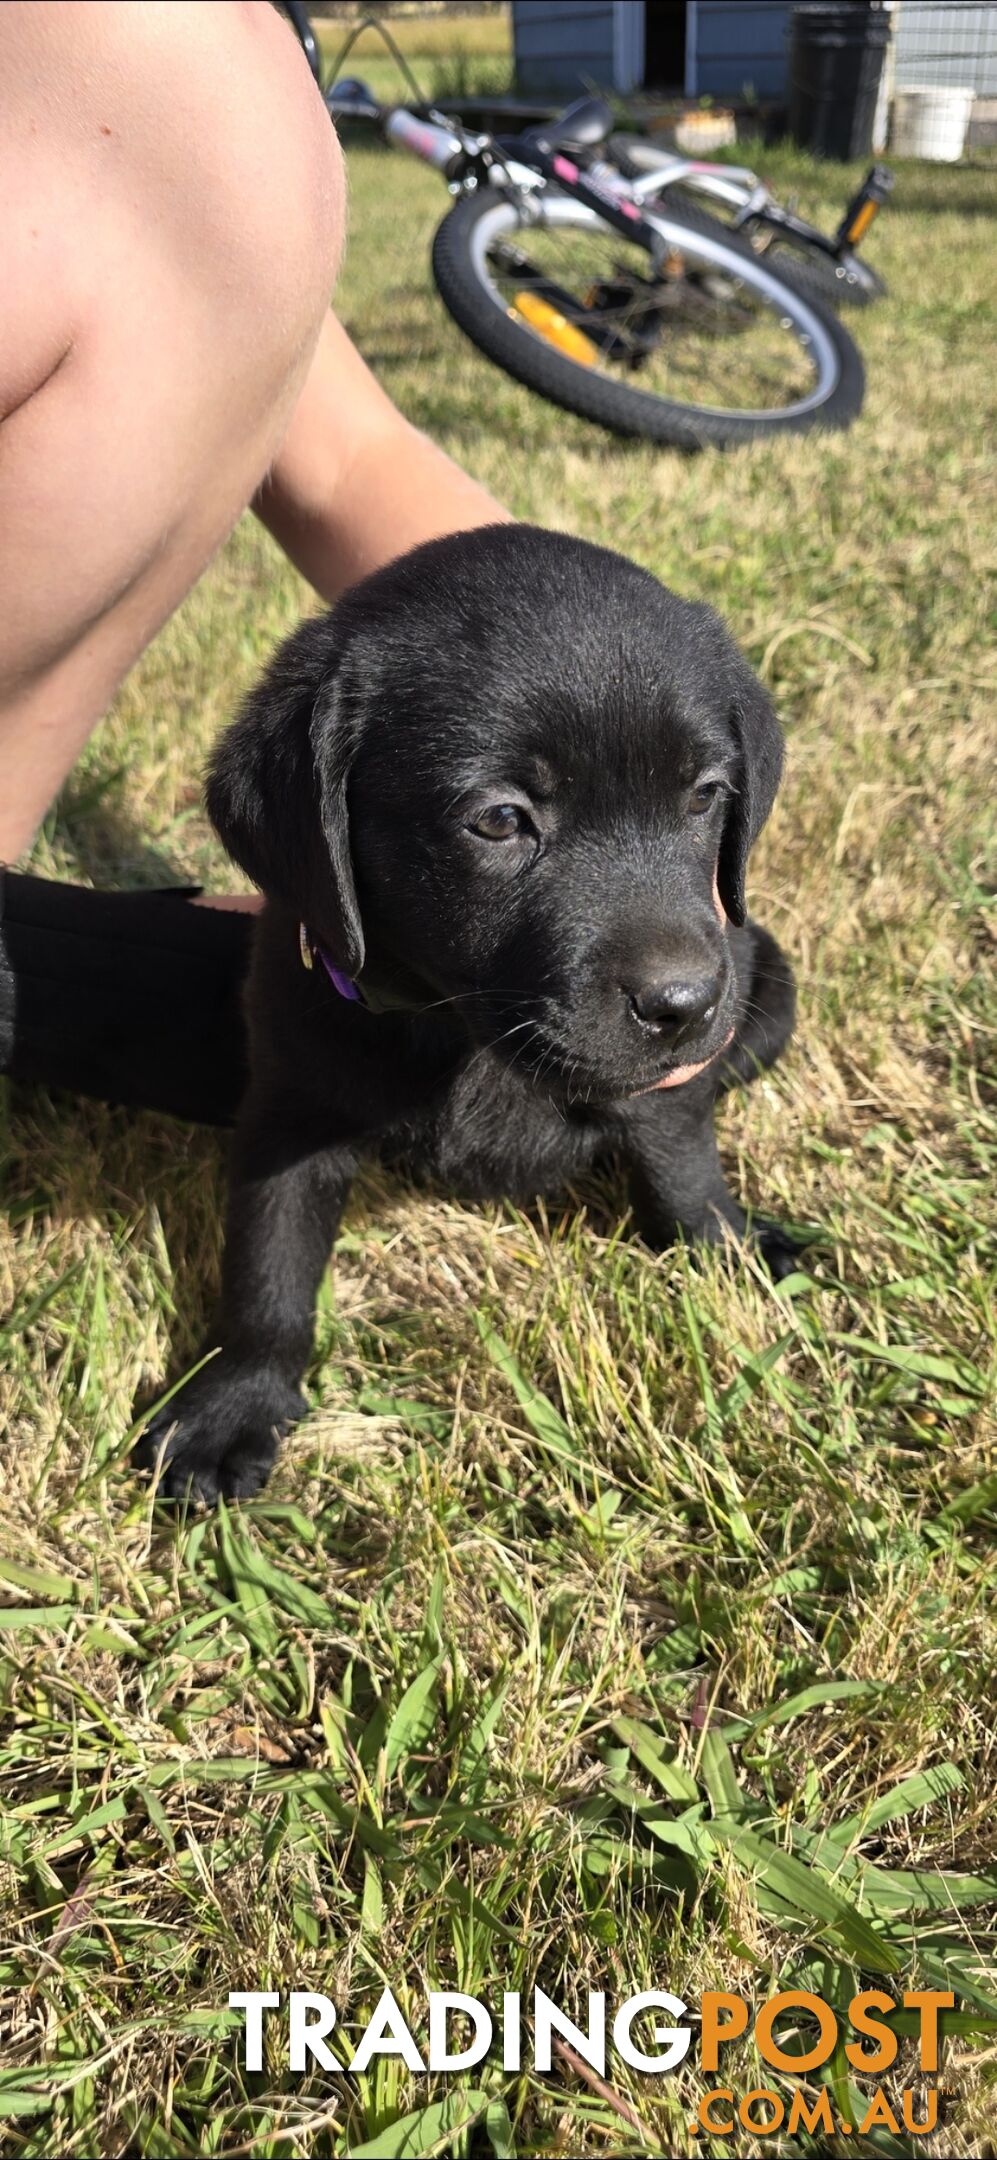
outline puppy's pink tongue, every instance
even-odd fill
[[[735,1033],[733,1026],[728,1035],[712,1056],[698,1063],[681,1066],[676,1068],[644,1092],[651,1092],[666,1088],[683,1085],[706,1069],[729,1045]]]
[[[696,1064],[680,1066],[657,1082],[652,1084],[650,1091],[676,1087],[684,1084],[703,1071],[712,1060],[708,1059]]]

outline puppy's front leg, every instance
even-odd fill
[[[714,1124],[716,1082],[710,1074],[662,1097],[655,1090],[629,1107],[627,1132],[632,1204],[640,1233],[655,1250],[673,1244],[680,1233],[693,1242],[715,1244],[731,1238],[740,1244],[749,1237],[748,1217],[727,1189],[717,1147]],[[788,1275],[799,1265],[797,1245],[781,1226],[762,1217],[752,1218],[749,1235],[776,1280]]]
[[[346,1147],[328,1147],[296,1105],[272,1099],[248,1102],[235,1135],[220,1308],[204,1349],[219,1351],[151,1421],[135,1452],[140,1467],[150,1469],[162,1461],[160,1494],[210,1500],[251,1496],[265,1483],[274,1462],[280,1437],[307,1409],[299,1385],[311,1350],[315,1301],[356,1165],[356,1156]]]

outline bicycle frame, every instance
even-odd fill
[[[626,239],[639,241],[654,258],[669,241],[659,230],[653,211],[645,215],[633,182],[598,161],[590,173],[564,151],[531,140],[527,148],[522,138],[469,133],[458,120],[429,107],[425,119],[402,105],[382,112],[359,85],[342,86],[338,99],[335,84],[325,100],[332,117],[366,117],[379,122],[387,139],[442,173],[452,194],[470,191],[483,182],[510,186],[522,199],[539,198],[547,186],[571,195]],[[655,175],[646,193],[654,194]]]
[[[441,171],[454,195],[472,189],[481,181],[503,181],[525,199],[549,186],[568,191],[621,235],[638,241],[656,255],[662,242],[650,204],[654,197],[681,183],[732,209],[731,229],[764,226],[823,253],[838,265],[854,250],[892,185],[892,175],[874,165],[832,237],[780,207],[767,186],[750,169],[685,158],[675,153],[659,153],[648,167],[649,148],[641,147],[640,162],[645,170],[624,175],[604,157],[578,159],[556,144],[544,144],[537,129],[529,140],[470,133],[458,120],[427,106],[424,118],[404,105],[382,110],[360,83],[349,83],[350,97],[336,99],[337,85],[323,95],[331,115],[364,116],[381,125],[387,138]],[[319,78],[318,49],[303,0],[283,0],[315,74]],[[414,88],[418,88],[386,25],[377,26]],[[366,19],[350,33],[342,58],[367,24]],[[864,274],[851,256],[854,275]]]
[[[665,153],[653,168],[645,168],[630,182],[633,199],[641,202],[668,187],[683,184],[735,210],[731,228],[738,230],[749,224],[763,224],[820,250],[836,261],[858,245],[879,205],[885,200],[892,186],[892,176],[883,166],[873,166],[854,199],[850,203],[833,237],[782,208],[764,182],[750,169],[695,160]]]
[[[664,152],[657,165],[642,169],[630,182],[636,200],[670,186],[691,182],[699,191],[736,209],[741,209],[758,194],[767,202],[772,200],[768,190],[755,174],[746,168],[723,166]]]
[[[525,195],[539,195],[547,185],[568,191],[621,234],[652,248],[656,234],[653,217],[645,218],[632,198],[631,183],[620,178],[618,188],[608,189],[559,150],[548,151],[532,141],[525,156],[523,139],[469,133],[458,121],[430,107],[425,119],[402,105],[382,111],[356,86],[348,85],[349,95],[336,96],[336,86],[325,96],[332,118],[360,116],[378,120],[387,139],[442,172],[452,193],[473,189],[482,182],[504,184]]]

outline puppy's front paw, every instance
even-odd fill
[[[800,1269],[805,1243],[793,1236],[785,1226],[765,1218],[756,1217],[751,1220],[749,1235],[750,1241],[758,1251],[772,1277],[777,1281],[784,1279]]]
[[[699,1227],[696,1242],[713,1245],[726,1243],[731,1260],[736,1261],[739,1248],[757,1252],[775,1281],[783,1280],[801,1267],[801,1255],[810,1239],[800,1240],[784,1225],[760,1215],[749,1215],[727,1195],[722,1208],[715,1208]]]
[[[178,1501],[191,1499],[213,1504],[220,1494],[229,1499],[251,1498],[266,1483],[277,1454],[280,1438],[304,1413],[307,1406],[301,1394],[270,1370],[238,1366],[221,1355],[191,1379],[151,1421],[135,1446],[134,1461],[141,1470],[159,1473],[158,1496]]]

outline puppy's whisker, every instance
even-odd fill
[[[746,1019],[750,1018],[764,1024],[773,1025],[775,1017],[771,1011],[754,1000],[746,999],[741,1003],[741,1017]]]
[[[508,988],[499,987],[452,993],[413,1009],[413,1016],[417,1017],[450,1006],[457,1007],[477,1000],[484,1001],[497,1006],[522,1003],[522,987]],[[541,977],[540,989],[543,981]]]
[[[494,1040],[480,1045],[463,1068],[464,1079],[471,1072],[478,1061],[523,1030],[535,1027],[532,1019],[527,1019],[506,1031]]]
[[[557,1046],[548,1044],[540,1059],[539,1064],[531,1071],[531,1078],[534,1086],[541,1088],[544,1076],[558,1058]],[[555,1100],[548,1090],[544,1088],[546,1098],[562,1122],[567,1122],[563,1109]]]
[[[785,991],[789,988],[789,979],[786,974],[758,967],[753,969],[752,976],[753,982],[772,984],[778,989]],[[795,967],[793,971],[794,979],[799,980],[801,975],[803,980],[807,981],[812,980],[812,973],[805,971],[797,971]]]
[[[486,999],[494,1003],[510,1003],[520,996],[519,992],[478,990],[461,993],[454,993],[429,1002],[412,1010],[415,1017],[450,1006],[458,1006],[476,1000]]]

